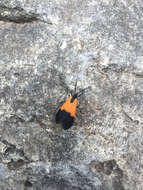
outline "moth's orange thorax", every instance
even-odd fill
[[[60,109],[62,110],[66,110],[64,111],[69,112],[72,117],[75,117],[76,115],[77,100],[77,98],[73,100],[75,101],[71,102],[72,96],[69,98],[68,99],[63,105],[62,105]]]

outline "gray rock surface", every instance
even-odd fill
[[[81,0],[77,1],[59,0],[0,0],[0,190],[7,190],[130,190],[143,190],[143,184],[143,6],[141,0],[100,0]],[[66,131],[56,125],[54,120],[57,109],[61,104],[74,90],[76,80],[78,80],[77,90],[91,85],[91,91],[79,99],[76,122],[72,128]]]

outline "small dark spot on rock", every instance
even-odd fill
[[[123,177],[123,171],[120,169],[115,160],[111,160],[103,162],[92,161],[90,165],[91,169],[94,168],[96,168],[94,169],[98,172],[102,172],[102,173],[107,175],[111,175],[111,173],[112,173],[121,178]]]
[[[96,164],[95,163],[95,168],[97,171],[98,172],[102,172],[103,170],[103,165],[100,163]]]
[[[123,176],[123,171],[118,167],[114,170],[114,174],[120,178],[124,177]]]
[[[15,170],[23,165],[24,165],[24,160],[20,159],[16,161],[15,162],[12,158],[11,160],[7,165],[7,167],[11,170]]]
[[[108,175],[110,175],[112,172],[115,165],[116,164],[114,160],[112,160],[110,161],[104,162],[104,173]]]
[[[5,152],[3,153],[6,155],[11,154],[15,152],[16,146],[14,145],[9,146],[11,147],[6,148]]]
[[[16,77],[20,76],[20,73],[14,73],[15,78]]]
[[[16,151],[19,155],[20,156],[24,157],[24,153],[23,149],[17,149]]]
[[[136,123],[134,124],[139,124],[139,121],[137,120],[133,121]]]
[[[24,184],[25,187],[32,187],[33,186],[31,182],[28,180],[26,180]]]

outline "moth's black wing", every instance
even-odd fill
[[[66,110],[60,110],[60,108],[56,115],[56,122],[57,124],[60,123],[62,124],[63,129],[67,130],[68,129],[72,126],[74,121],[74,117],[71,116],[70,113],[65,111]]]
[[[62,127],[63,127],[63,129],[64,129],[66,130],[69,129],[73,125],[73,122],[74,122],[74,117],[71,116],[69,112],[65,112],[64,109],[63,112],[65,112],[64,115],[67,115],[63,118],[63,121],[62,121]],[[66,113],[66,114],[65,114]]]

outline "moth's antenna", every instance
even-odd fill
[[[75,93],[72,97],[71,101],[72,103],[75,99],[76,98],[77,98],[84,94],[87,90],[91,89],[90,85],[89,87],[83,89],[77,93]]]
[[[90,85],[89,87],[83,89],[77,93],[77,97],[79,97],[84,94],[84,93],[90,89],[91,89]]]
[[[75,88],[74,93],[76,93],[77,83],[77,77],[76,79]]]

